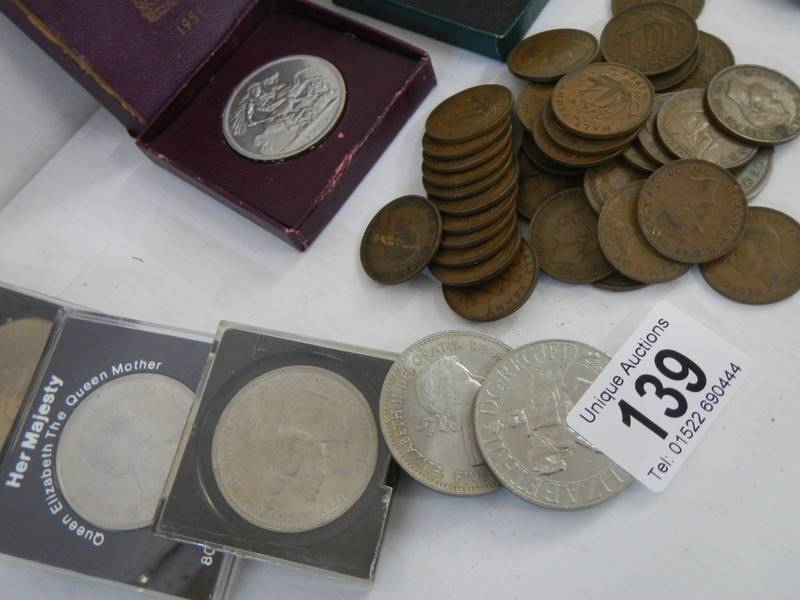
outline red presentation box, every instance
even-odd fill
[[[2,10],[80,82],[127,127],[137,144],[151,159],[303,251],[323,229],[433,87],[436,75],[426,52],[306,0],[58,0],[2,0]],[[333,131],[311,150],[281,162],[257,162],[239,155],[225,142],[221,118],[229,95],[240,81],[257,68],[273,60],[293,54],[314,54],[336,65],[345,80],[347,98],[344,113]]]

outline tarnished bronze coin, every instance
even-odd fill
[[[670,4],[658,3],[646,3],[633,6],[619,13],[609,21],[602,32],[600,42],[602,54],[607,61],[627,65],[648,76],[658,75],[677,69],[691,58],[699,43],[699,31],[695,20],[685,11]]]
[[[430,270],[431,274],[442,283],[450,286],[461,287],[478,285],[496,276],[510,265],[517,253],[522,240],[521,234],[517,231],[510,241],[496,254],[485,261],[473,266],[461,267],[447,267],[431,263]]]
[[[717,260],[700,266],[707,283],[718,292],[735,301],[752,304],[766,304],[783,300],[800,291],[800,223],[780,211],[762,207],[751,207],[749,211],[748,223],[741,241],[731,253]]]
[[[423,156],[423,165],[430,171],[445,174],[449,174],[466,172],[481,166],[504,152],[507,148],[511,146],[510,130],[509,135],[503,136],[494,142],[488,147],[476,153],[463,158],[451,160],[444,160]]]
[[[598,227],[598,235],[601,248],[607,259],[618,272],[637,281],[652,284],[667,282],[677,278],[689,271],[692,265],[674,261],[662,255],[651,246],[644,236],[638,223],[637,205],[640,192],[645,185],[645,181],[638,181],[626,186],[606,203],[599,218]]]
[[[0,447],[2,447],[13,427],[49,338],[52,326],[50,321],[34,317],[26,317],[7,321],[0,326]]]
[[[680,160],[663,166],[648,179],[639,197],[638,208],[638,219],[640,227],[649,243],[660,253],[676,261],[688,263],[705,263],[725,255],[737,245],[743,234],[747,219],[747,207],[745,195],[735,178],[726,170],[712,163],[699,160]]]
[[[602,279],[615,271],[603,254],[599,244],[597,232],[598,216],[589,205],[582,188],[565,191],[551,198],[537,213],[531,222],[529,232],[529,240],[543,270],[556,279],[570,283],[590,283]]]
[[[517,253],[510,265],[497,276],[479,285],[470,287],[459,287],[443,286],[443,295],[449,306],[459,315],[469,320],[483,322],[494,321],[511,315],[525,304],[533,292],[538,281],[538,260],[528,244],[523,240]]]
[[[431,170],[424,162],[422,167],[423,181],[433,187],[449,189],[464,188],[485,181],[490,181],[487,187],[493,183],[491,176],[497,175],[503,167],[507,166],[512,155],[512,147],[511,140],[507,139],[502,152],[486,162],[472,169],[454,173],[439,173]]]
[[[759,149],[753,159],[734,173],[734,175],[742,188],[748,201],[753,200],[764,188],[771,174],[774,155],[774,147],[767,146]]]
[[[660,92],[668,90],[677,86],[687,79],[699,66],[702,57],[700,45],[689,59],[684,64],[673,70],[659,75],[650,76],[649,78],[656,92]]]
[[[506,87],[494,84],[487,84],[466,89],[441,102],[430,114],[426,122],[426,131],[433,140],[446,143],[461,143],[479,137],[491,131],[508,119],[513,103],[513,95]]]
[[[492,238],[478,245],[461,249],[440,249],[433,259],[434,264],[446,267],[463,267],[472,266],[484,261],[499,252],[518,231],[518,226],[515,215],[511,214],[511,218],[504,221],[505,227]]]
[[[396,284],[406,281],[426,268],[438,250],[442,234],[441,218],[437,209],[431,202],[421,196],[404,196],[393,201],[382,208],[373,218],[368,225],[361,243],[360,254],[362,266],[369,277],[376,281],[386,284]]]
[[[520,166],[520,186],[519,199],[517,203],[517,210],[519,214],[528,219],[532,218],[538,210],[549,198],[558,193],[572,188],[579,187],[581,180],[579,176],[567,176],[551,174],[534,165],[523,152],[519,155],[518,159]]]
[[[599,43],[593,35],[583,30],[571,29],[554,29],[541,32],[522,40],[512,49],[507,58],[507,65],[512,74],[532,82],[554,82],[570,71],[593,62],[599,54]]]
[[[427,193],[430,197],[442,200],[460,200],[473,197],[489,189],[496,183],[512,172],[516,165],[516,156],[509,152],[505,157],[505,163],[501,166],[482,179],[470,184],[457,187],[451,187],[447,188],[434,185],[423,179],[423,185]]]
[[[510,209],[504,217],[494,223],[480,230],[465,234],[443,234],[440,246],[440,253],[444,250],[451,250],[456,251],[476,247],[497,237],[507,230],[512,221],[516,222],[516,211]]]
[[[458,200],[438,199],[432,196],[431,201],[435,204],[442,214],[457,216],[469,215],[484,211],[502,201],[517,190],[519,168],[515,161],[511,168],[500,180],[484,191],[470,197]]]
[[[513,193],[508,195],[495,205],[483,211],[467,215],[452,215],[442,214],[442,221],[444,234],[459,235],[465,235],[485,228],[500,220],[507,215],[508,211],[514,211],[517,205],[518,193]]]
[[[660,110],[666,102],[672,98],[674,94],[657,94],[651,114],[646,122],[644,127],[640,130],[638,139],[641,149],[650,160],[661,165],[671,162],[676,159],[661,140],[657,130],[657,117]]]
[[[560,147],[572,153],[587,155],[608,155],[622,149],[636,138],[638,131],[619,138],[599,139],[590,139],[574,134],[562,127],[555,117],[552,108],[549,104],[544,110],[541,116],[542,125],[550,138]]]
[[[655,172],[661,165],[657,162],[651,159],[645,154],[641,145],[638,140],[627,147],[622,154],[622,158],[630,165],[644,172],[649,173]]]
[[[704,102],[705,94],[703,90],[693,89],[677,93],[664,103],[657,116],[657,124],[658,134],[666,147],[677,157],[685,159],[699,159],[714,163],[726,169],[734,169],[743,165],[752,159],[759,148],[755,145],[744,142],[730,136],[709,119]]]
[[[443,143],[435,141],[427,133],[422,138],[423,157],[440,160],[457,160],[469,157],[484,150],[502,138],[504,139],[511,135],[511,123],[510,118],[488,133],[468,141],[459,143]]]
[[[743,140],[762,145],[774,145],[788,142],[800,136],[800,87],[784,75],[768,68],[754,65],[737,65],[725,69],[718,73],[709,84],[707,92],[708,105],[715,120],[729,133]]]
[[[536,146],[552,161],[558,164],[573,168],[588,168],[603,164],[612,159],[622,152],[622,149],[604,154],[579,154],[565,149],[558,145],[549,135],[544,127],[543,118],[539,118],[533,125],[533,136]]]
[[[570,73],[560,80],[554,90],[551,102],[555,116],[564,128],[580,136],[598,139],[617,138],[636,131],[646,120],[650,113],[655,94],[652,84],[640,73],[624,65],[604,63],[595,63]]]
[[[548,105],[554,88],[554,84],[534,83],[530,83],[520,92],[515,103],[515,111],[520,122],[528,132],[530,130],[534,119],[540,115],[544,107]]]
[[[637,181],[643,180],[648,176],[643,172],[618,159],[607,164],[590,169],[585,174],[583,180],[583,186],[588,202],[595,211],[600,214],[606,202],[624,188]]]
[[[624,292],[633,291],[648,287],[648,284],[647,284],[633,280],[617,272],[615,272],[610,275],[592,284],[593,286],[607,291],[620,292]]]
[[[674,5],[682,9],[693,18],[696,19],[702,11],[704,6],[704,0],[658,0],[661,2]],[[649,3],[654,0],[612,0],[612,13],[616,15],[625,10],[633,6]]]
[[[715,75],[725,68],[735,64],[735,59],[733,53],[727,44],[719,38],[711,34],[700,31],[699,49],[700,55],[698,65],[688,78],[679,84],[673,91],[678,91],[697,88],[706,89]]]
[[[579,176],[583,173],[583,169],[567,167],[554,162],[547,157],[537,146],[531,134],[525,134],[523,141],[523,151],[526,156],[534,165],[548,173],[559,176],[572,177]]]

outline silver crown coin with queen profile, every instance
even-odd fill
[[[423,484],[437,491],[460,496],[473,496],[495,491],[499,484],[486,465],[477,443],[474,427],[474,404],[484,378],[498,360],[507,355],[511,349],[503,343],[488,336],[469,332],[449,331],[432,335],[415,343],[400,356],[387,375],[382,390],[380,404],[380,421],[385,440],[395,459],[413,477]]]
[[[290,158],[306,151],[318,144],[333,130],[343,113],[346,101],[346,86],[340,71],[327,60],[312,55],[293,55],[278,59],[262,66],[244,78],[229,97],[223,115],[223,130],[225,138],[231,148],[241,155],[257,161],[276,161]]]

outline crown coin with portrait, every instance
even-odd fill
[[[225,139],[232,149],[241,155],[257,161],[275,161],[291,158],[308,150],[320,143],[336,126],[344,110],[346,99],[346,85],[340,72],[332,63],[319,57],[307,55],[292,55],[271,62],[262,66],[242,80],[230,96],[223,114],[223,131]]]

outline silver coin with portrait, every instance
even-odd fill
[[[188,387],[169,377],[149,373],[123,376],[99,387],[83,400],[68,419],[58,445],[56,460],[57,479],[68,505],[83,518],[97,527],[109,530],[133,530],[151,525],[189,413],[195,400],[195,395]]]
[[[281,368],[270,371],[249,382],[234,395],[219,419],[212,440],[212,469],[218,487],[227,504],[241,517],[253,525],[274,532],[297,533],[316,529],[334,521],[352,508],[363,494],[375,471],[378,455],[378,434],[372,410],[362,393],[347,379],[327,369],[302,365]]]
[[[503,485],[525,500],[547,508],[569,510],[586,508],[607,500],[627,487],[632,482],[630,475],[610,460],[588,441],[566,425],[567,414],[609,362],[609,356],[582,343],[560,340],[548,340],[523,346],[498,363],[488,375],[475,403],[475,424],[478,442],[489,466]]]
[[[317,144],[330,133],[339,121],[346,103],[346,86],[340,71],[327,60],[312,55],[292,55],[268,63],[245,77],[229,97],[223,115],[223,130],[226,141],[238,153],[248,158],[260,161],[275,161],[289,158],[304,152]]]
[[[460,496],[481,495],[495,490],[500,486],[486,465],[476,441],[473,416],[475,400],[485,376],[511,349],[503,343],[488,336],[469,332],[449,331],[426,337],[405,350],[387,375],[381,394],[380,415],[381,425],[387,444],[398,463],[413,477],[423,484],[437,491]]]

